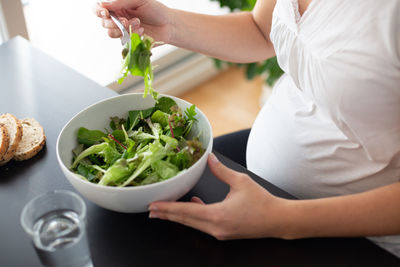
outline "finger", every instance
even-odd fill
[[[144,28],[142,27],[138,28],[137,30],[133,30],[133,32],[134,32],[141,36],[144,34]]]
[[[117,28],[115,29],[108,29],[108,35],[112,38],[118,38],[122,36],[122,35],[121,31]]]
[[[131,31],[140,35],[142,35],[144,31],[143,27],[140,26],[140,20],[137,18],[132,18],[134,19],[127,20],[126,23],[126,27],[128,31]]]
[[[144,32],[144,28],[139,26],[135,26],[137,27],[132,28],[134,27],[129,27],[127,28],[128,32],[136,33],[141,36],[141,34],[142,36]]]
[[[144,28],[140,27],[135,28],[137,29],[132,29],[132,32],[135,33],[136,33],[141,36],[141,34],[142,36],[144,32]]]
[[[206,221],[202,221],[198,220],[188,217],[181,216],[173,214],[169,214],[161,212],[151,212],[149,216],[151,219],[156,218],[169,221],[178,223],[201,231],[212,235],[214,231],[213,230],[215,227],[210,222]]]
[[[125,28],[128,29],[129,28],[129,24],[128,19],[124,18],[125,17],[120,17],[119,19]]]
[[[104,28],[111,29],[116,29],[118,28],[114,21],[111,19],[103,19],[102,21],[102,25]],[[128,29],[128,20],[125,18],[121,18],[123,17],[119,18],[119,19],[125,28]]]
[[[131,19],[127,22],[129,26],[130,26],[134,29],[139,27],[140,26],[140,22],[139,18],[133,18]]]
[[[211,172],[218,178],[222,181],[231,186],[234,187],[242,176],[243,176],[243,173],[238,172],[231,169],[222,164],[213,153],[211,153],[208,158],[208,162]]]
[[[212,221],[209,215],[211,206],[203,205],[197,203],[183,202],[157,202],[150,205],[150,211],[149,218],[158,218],[175,222],[189,226],[207,233],[211,233],[213,228]]]
[[[97,4],[96,3],[95,9],[94,11],[97,16],[101,18],[109,18],[109,13],[107,9],[103,8]]]
[[[107,29],[117,29],[117,27],[114,22],[110,19],[102,19],[102,21],[101,22],[103,27]]]
[[[165,214],[174,215],[185,217],[189,217],[197,220],[208,221],[212,220],[213,214],[215,208],[215,204],[211,204],[207,205],[198,203],[186,202],[177,202],[157,201],[159,202],[154,202],[150,204],[149,209],[152,212],[161,212]]]
[[[191,202],[197,203],[200,204],[206,204],[198,197],[195,196],[191,198]]]

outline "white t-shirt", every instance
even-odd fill
[[[297,0],[277,0],[273,15],[273,19],[270,37],[274,45],[279,64],[286,74],[278,81],[269,99],[260,112],[251,130],[247,148],[247,165],[250,170],[281,188],[300,198],[316,198],[356,193],[398,182],[400,177],[400,0],[313,0],[304,14],[300,18]],[[400,236],[371,238],[380,245],[400,256]]]

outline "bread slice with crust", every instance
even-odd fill
[[[36,155],[44,146],[46,141],[46,137],[43,128],[35,119],[31,118],[24,118],[21,122],[23,129],[23,134],[22,139],[14,155],[14,159],[20,161],[29,159]]]
[[[9,142],[9,137],[7,129],[3,124],[0,124],[0,162],[1,160],[7,151],[8,150]]]
[[[8,136],[9,134],[9,145],[7,150],[5,154],[2,158],[0,162],[0,166],[5,164],[13,158],[16,151],[22,138],[23,132],[22,126],[20,121],[13,115],[8,113],[7,113],[0,115],[0,124],[1,124],[7,128]]]

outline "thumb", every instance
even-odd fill
[[[241,176],[242,178],[242,173],[233,170],[227,167],[218,160],[216,156],[212,153],[211,153],[208,158],[208,162],[211,172],[219,179],[232,187],[235,187],[237,183],[240,179]]]

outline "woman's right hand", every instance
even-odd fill
[[[111,19],[109,15],[109,11],[112,11],[116,14],[127,29],[131,28],[132,31],[141,35],[145,33],[150,36],[156,41],[167,43],[169,42],[171,33],[170,21],[169,17],[170,9],[157,1],[153,0],[114,0],[112,1],[104,1],[97,4],[95,9],[96,15],[102,19],[102,26],[108,30],[108,35],[113,38],[119,38],[122,34],[120,31]]]

